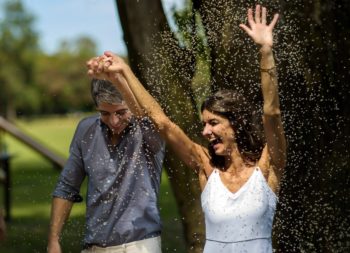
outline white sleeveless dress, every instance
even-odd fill
[[[235,193],[230,192],[221,180],[219,170],[215,169],[209,177],[206,185],[201,195],[202,207],[205,215],[206,233],[206,241],[203,253],[234,253],[238,252],[261,253],[272,253],[272,247],[271,237],[273,218],[276,206],[277,197],[268,185],[260,169],[256,167],[246,183]]]

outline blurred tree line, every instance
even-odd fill
[[[38,41],[39,35],[34,28],[35,17],[27,11],[20,0],[9,0],[2,3],[2,17],[0,24],[0,115],[12,119],[19,115],[49,114],[56,113],[66,113],[72,111],[83,111],[92,109],[92,105],[89,90],[89,79],[86,75],[86,70],[84,64],[85,61],[96,54],[96,45],[94,41],[87,37],[80,37],[73,41],[62,41],[59,49],[53,54],[48,55],[44,51],[40,49]]]

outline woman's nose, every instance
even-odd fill
[[[202,132],[202,135],[206,137],[210,136],[212,133],[212,131],[210,127],[211,126],[205,125]]]

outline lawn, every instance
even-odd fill
[[[12,185],[12,221],[7,224],[8,228],[8,236],[6,241],[0,245],[0,253],[27,253],[31,252],[40,253],[46,252],[47,238],[50,214],[51,194],[57,180],[59,173],[47,160],[34,151],[5,133],[4,137],[7,149],[13,157],[11,161]],[[21,120],[17,121],[17,126],[32,137],[51,149],[57,153],[67,157],[69,145],[71,139],[74,133],[75,127],[82,115],[72,115],[70,116],[61,116]],[[161,192],[159,202],[163,225],[162,240],[163,248],[163,252],[185,252],[182,228],[172,192],[169,185],[165,172],[162,177],[161,188]],[[65,227],[62,240],[63,253],[75,253],[80,252],[82,239],[84,231],[84,225],[85,203],[81,203],[74,205],[69,221]],[[0,187],[0,206],[3,202],[3,187]],[[86,187],[84,183],[82,190],[84,196]]]

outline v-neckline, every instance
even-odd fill
[[[220,175],[220,171],[219,170],[215,171],[218,173],[218,177],[220,182],[222,186],[228,193],[234,197],[239,195],[248,185],[248,184],[251,180],[256,171],[258,171],[258,167],[254,167],[254,168],[251,174],[248,179],[238,190],[234,192],[230,191],[228,187],[226,186],[222,180]]]

